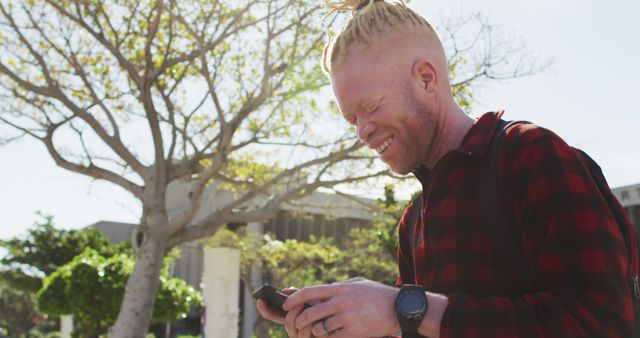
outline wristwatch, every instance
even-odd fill
[[[397,318],[401,328],[404,337],[419,337],[418,333],[418,329],[428,309],[428,301],[424,290],[420,285],[404,284],[400,289],[394,303]]]

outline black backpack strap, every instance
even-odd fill
[[[639,252],[638,246],[640,243],[640,233],[636,227],[632,224],[620,203],[612,192],[600,167],[588,154],[578,148],[574,148],[581,158],[595,182],[599,190],[613,214],[619,227],[626,247],[629,266],[629,284],[634,306],[634,328],[631,337],[636,337],[640,336],[640,265],[638,252]]]
[[[481,222],[487,235],[503,259],[516,271],[525,276],[529,274],[521,243],[521,231],[517,224],[510,222],[511,218],[501,194],[501,182],[499,172],[499,157],[502,146],[502,140],[510,127],[516,124],[525,124],[530,123],[525,121],[515,121],[507,122],[501,120],[484,163],[482,165],[477,191],[477,199],[480,209]],[[599,165],[587,154],[580,149],[574,148],[597,185],[600,192],[614,216],[623,236],[625,245],[628,253],[630,278],[629,283],[633,300],[634,314],[634,324],[630,337],[640,337],[640,265],[638,252],[640,251],[640,231],[632,225],[622,206],[612,192]]]
[[[621,231],[625,245],[629,254],[630,268],[632,272],[637,272],[638,268],[638,257],[632,254],[638,251],[638,243],[640,240],[640,236],[637,229],[633,226],[620,203],[612,192],[600,167],[589,155],[580,149],[574,148],[581,158],[595,182],[601,194],[605,200],[613,215]],[[638,294],[634,295],[637,299],[640,299],[640,289]]]
[[[633,226],[623,208],[611,190],[602,171],[600,166],[587,154],[578,148],[574,148],[581,158],[595,182],[600,192],[614,216],[619,227],[626,247],[629,266],[629,272],[628,281],[632,298],[634,310],[634,323],[630,337],[640,337],[640,267],[638,251],[639,252],[638,246],[640,242],[640,233],[637,228]]]
[[[487,235],[500,255],[507,263],[511,267],[517,272],[524,276],[528,276],[528,270],[521,243],[521,233],[519,227],[512,222],[506,209],[506,205],[502,198],[499,171],[499,158],[502,142],[506,132],[512,125],[529,122],[517,121],[508,122],[501,120],[492,142],[489,152],[482,166],[477,189],[477,200],[480,210],[480,221]]]
[[[414,230],[419,218],[420,213],[423,200],[423,192],[419,192],[421,193],[413,199],[406,224],[408,224],[408,232],[410,240],[410,246],[411,254],[413,255],[416,246],[419,242],[419,237],[414,238],[413,235]]]

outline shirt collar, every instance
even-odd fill
[[[462,143],[455,152],[464,154],[474,158],[482,158],[486,156],[488,152],[498,127],[504,111],[498,111],[496,112],[488,112],[484,114],[476,120],[471,128],[467,133]],[[423,187],[427,186],[431,175],[431,171],[426,166],[422,165],[415,170],[413,172],[417,179],[422,183]]]
[[[463,141],[456,151],[457,152],[464,153],[472,157],[476,157],[481,158],[486,156],[491,146],[492,141],[495,135],[504,111],[499,111],[495,112],[490,112],[486,113],[477,119],[472,127],[468,132]]]

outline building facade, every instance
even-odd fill
[[[616,188],[612,189],[612,190],[619,201],[625,209],[629,217],[631,222],[636,228],[640,229],[640,183],[638,184],[630,185]]]

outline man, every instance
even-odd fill
[[[399,225],[400,242],[398,256],[400,275],[397,285],[416,284],[422,287],[404,286],[400,289],[361,279],[288,291],[291,295],[284,305],[286,316],[274,311],[259,300],[258,309],[265,318],[284,324],[290,337],[381,337],[403,331],[407,337],[625,337],[631,328],[633,312],[625,275],[627,268],[625,247],[618,227],[594,183],[572,148],[550,131],[534,125],[515,125],[505,136],[499,158],[499,169],[505,202],[522,232],[522,246],[527,264],[525,276],[509,267],[483,232],[475,195],[481,165],[497,129],[502,113],[488,113],[476,120],[467,116],[455,102],[448,79],[446,57],[438,36],[426,20],[399,1],[326,1],[332,10],[352,10],[354,15],[325,50],[325,67],[331,76],[334,92],[344,118],[355,126],[359,137],[378,153],[381,159],[399,174],[414,172],[422,184],[425,198],[417,225],[410,234],[406,211]],[[303,303],[316,304],[304,310]]]

